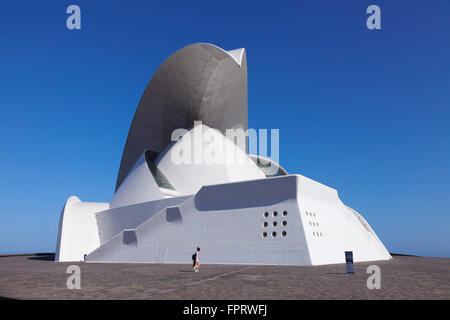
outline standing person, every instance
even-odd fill
[[[199,270],[200,263],[199,260],[199,255],[200,249],[198,246],[197,249],[192,256],[193,264],[193,268],[194,272],[198,272]]]

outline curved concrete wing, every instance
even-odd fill
[[[192,129],[194,120],[201,120],[204,124],[217,129],[225,133],[225,129],[240,128],[247,130],[248,126],[247,109],[247,68],[245,50],[239,49],[228,52],[214,45],[202,43],[198,43],[184,47],[167,58],[156,71],[145,90],[137,108],[127,139],[122,158],[116,185],[116,191],[145,149],[158,154],[170,143],[172,131],[178,128]]]

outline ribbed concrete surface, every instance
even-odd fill
[[[78,263],[81,269],[81,290],[70,290],[66,288],[66,281],[69,275],[64,272],[71,263],[56,263],[50,260],[52,256],[26,256],[0,257],[0,297],[23,299],[450,299],[450,259],[400,256],[394,256],[394,260],[374,263],[381,268],[381,290],[368,290],[366,284],[367,277],[366,268],[372,263],[360,263],[355,266],[356,276],[345,274],[345,265],[335,265],[307,267],[223,265],[202,265],[200,273],[193,273],[188,265],[134,264],[108,264]]]

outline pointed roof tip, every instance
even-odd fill
[[[245,48],[239,48],[241,49],[237,49],[228,51],[227,52],[236,62],[239,66],[241,66],[242,60],[242,58],[245,52]]]

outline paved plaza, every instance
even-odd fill
[[[344,264],[320,266],[268,266],[246,265],[202,265],[198,273],[193,273],[189,264],[137,264],[59,263],[52,261],[54,255],[28,255],[24,256],[0,256],[0,297],[16,299],[260,299],[264,300],[271,299],[450,299],[450,258],[431,258],[395,255],[393,260],[369,263],[359,263],[355,265],[355,275],[346,274]],[[81,270],[81,290],[67,290],[66,282],[70,274],[66,274],[67,266],[77,264]],[[375,264],[381,268],[381,290],[368,290],[366,283],[368,277],[367,266]]]

